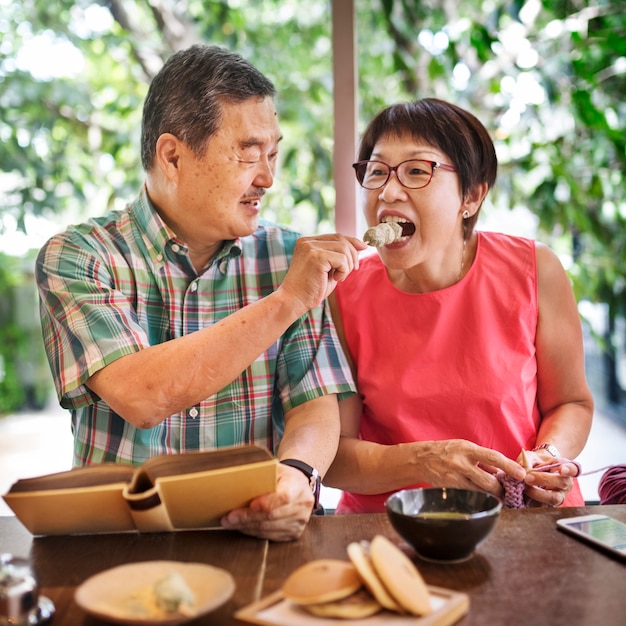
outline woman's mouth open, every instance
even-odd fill
[[[398,245],[408,241],[415,231],[415,225],[411,222],[398,216],[385,216],[378,225],[368,229],[363,236],[363,241],[369,245],[377,247],[388,246],[396,244]]]
[[[415,224],[404,218],[397,216],[386,216],[380,221],[383,223],[394,223],[399,225],[401,229],[402,233],[400,238],[396,239],[394,243],[408,240],[416,231]]]

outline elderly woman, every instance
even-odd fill
[[[397,237],[360,261],[360,268],[339,285],[332,297],[335,320],[356,377],[359,394],[341,402],[342,434],[338,453],[324,483],[344,490],[337,513],[382,511],[388,494],[404,487],[429,485],[480,489],[502,496],[504,474],[523,488],[527,505],[578,505],[584,502],[574,477],[579,469],[571,461],[582,451],[591,427],[593,400],[586,381],[581,326],[574,297],[566,274],[556,255],[545,246],[528,239],[474,230],[480,208],[496,177],[497,163],[493,142],[484,126],[471,113],[439,99],[427,99],[387,107],[371,121],[362,139],[358,160],[354,165],[358,181],[365,191],[365,214],[368,226],[396,222]]]

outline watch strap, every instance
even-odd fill
[[[553,445],[548,443],[544,443],[533,448],[532,451],[545,450],[555,458],[559,458],[561,457],[560,453],[557,448]]]
[[[298,459],[282,459],[280,463],[297,469],[307,476],[315,500],[314,503],[314,509],[318,509],[319,505],[320,492],[321,488],[321,478],[317,469]]]

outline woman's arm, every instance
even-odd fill
[[[357,395],[340,402],[341,434],[337,455],[324,480],[325,485],[361,494],[375,494],[398,490],[419,483],[426,483],[431,485],[485,490],[500,496],[503,487],[495,476],[495,470],[500,469],[519,480],[525,478],[525,472],[520,465],[497,451],[479,446],[466,440],[456,439],[437,441],[424,441],[386,445],[358,439],[358,424],[360,420],[361,401]]]
[[[591,428],[594,402],[586,380],[582,330],[576,302],[569,280],[557,256],[546,246],[537,243],[538,291],[538,304],[539,314],[536,343],[538,374],[538,403],[542,418],[535,445],[548,443],[555,446],[563,458],[574,459],[582,450],[586,442]]]
[[[527,458],[532,466],[550,464],[563,459],[575,459],[585,445],[591,428],[594,405],[592,395],[586,382],[582,330],[576,302],[568,277],[556,254],[544,245],[536,244],[538,282],[538,322],[536,340],[538,391],[538,404],[542,417],[535,444],[539,446],[549,443],[557,449],[559,458],[555,459],[550,451],[543,449],[528,454]],[[549,472],[530,472],[526,478],[526,495],[540,503],[559,507],[564,501],[566,495],[572,488],[572,478],[577,472],[576,465],[569,463]]]

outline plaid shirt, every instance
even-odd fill
[[[139,464],[151,456],[257,442],[275,452],[284,430],[284,413],[293,407],[326,394],[350,395],[354,390],[351,374],[340,347],[326,305],[316,308],[295,322],[289,330],[227,387],[196,405],[174,414],[152,429],[137,429],[114,412],[84,384],[91,375],[122,356],[202,329],[273,292],[286,275],[298,234],[263,222],[251,236],[226,242],[219,253],[199,276],[194,270],[184,243],[171,235],[151,205],[144,189],[136,201],[125,210],[70,228],[47,242],[36,261],[44,342],[61,406],[71,410],[74,439],[74,465],[108,461]]]

